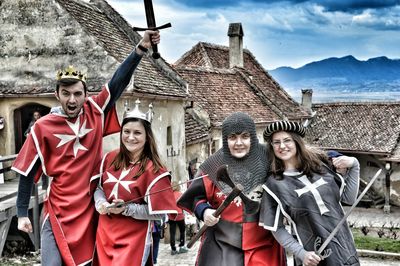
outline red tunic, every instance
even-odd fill
[[[121,199],[125,201],[132,201],[138,204],[148,204],[149,214],[160,214],[177,213],[177,208],[170,181],[170,174],[164,168],[155,173],[153,171],[153,163],[150,161],[146,167],[145,172],[137,178],[133,178],[139,169],[139,164],[133,165],[128,169],[115,170],[111,163],[119,151],[115,150],[105,155],[101,168],[101,185],[104,191],[106,198],[110,203],[114,199]],[[140,220],[120,214],[112,214],[108,215],[100,215],[96,238],[97,258],[101,265],[141,265],[144,254],[146,243],[150,243],[151,239],[152,223],[148,220]],[[151,255],[148,259],[148,264],[152,265]]]
[[[254,215],[249,215],[244,212],[244,207],[237,197],[222,213],[220,217],[220,221],[212,227],[208,228],[201,238],[201,244],[198,253],[196,265],[206,266],[211,265],[234,266],[279,266],[286,265],[286,259],[283,248],[279,244],[274,238],[270,231],[264,229],[258,225],[258,213]],[[183,195],[177,205],[189,211],[193,212],[197,205],[204,202],[208,202],[213,209],[217,209],[226,197],[214,183],[207,176],[201,180],[196,180]]]
[[[35,182],[38,181],[42,172],[50,178],[50,184],[44,207],[44,221],[49,218],[56,241],[65,265],[78,265],[92,260],[95,243],[95,230],[97,222],[90,186],[90,182],[93,170],[101,159],[102,153],[102,137],[107,134],[119,132],[119,124],[114,107],[111,109],[106,118],[103,111],[110,99],[110,93],[108,87],[104,86],[99,94],[91,97],[84,103],[81,113],[75,118],[70,118],[62,114],[50,114],[35,123],[13,165],[14,170],[25,176],[30,172],[38,158],[41,162],[41,167],[35,177]]]
[[[185,216],[183,210],[180,208],[178,208],[178,213],[177,215],[173,215],[169,214],[168,217],[169,220],[177,221],[181,221],[185,219]],[[174,195],[175,201],[178,201],[182,194],[180,191],[173,191]]]

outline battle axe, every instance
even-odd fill
[[[259,202],[251,200],[242,192],[238,194],[244,205],[246,215],[247,214],[254,214],[259,210],[260,204]],[[226,184],[232,188],[233,188],[237,185],[232,181],[228,173],[228,167],[229,166],[226,165],[222,166],[218,169],[217,174],[218,181],[221,181]]]
[[[238,184],[236,185],[235,185],[233,189],[228,195],[218,208],[217,208],[213,214],[214,217],[218,217],[223,211],[226,207],[228,207],[231,202],[241,193],[242,193],[243,187],[242,185]],[[191,248],[194,244],[202,235],[206,230],[208,227],[207,225],[203,225],[197,233],[191,240],[187,245],[188,248]],[[225,166],[224,168],[219,168],[217,172],[217,179],[218,179],[222,176],[218,173],[226,171],[226,170]]]
[[[137,31],[154,30],[158,30],[166,28],[171,27],[171,23],[167,23],[161,26],[157,27],[156,24],[153,7],[152,0],[144,0],[145,12],[146,12],[147,28],[133,27],[133,30]],[[158,52],[158,48],[156,44],[152,44],[152,49],[153,51],[152,56],[155,60],[156,59],[160,58],[160,53]]]

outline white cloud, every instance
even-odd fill
[[[361,24],[370,23],[374,21],[373,16],[372,18],[371,11],[369,10],[365,10],[364,12],[359,15],[355,15],[352,20],[353,22]]]

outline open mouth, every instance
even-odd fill
[[[68,106],[67,109],[68,107],[68,111],[74,112],[77,108],[76,106]]]

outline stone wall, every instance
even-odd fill
[[[44,88],[49,92],[53,91],[54,78],[57,70],[71,64],[88,73],[88,86],[98,86],[110,78],[118,62],[112,57],[98,44],[94,38],[84,32],[83,28],[54,0],[9,0],[0,2],[0,55],[0,87],[17,88],[23,91],[30,92]]]

